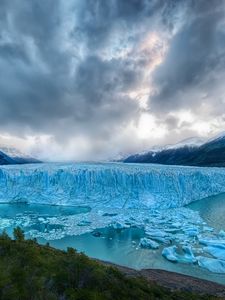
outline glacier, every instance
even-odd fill
[[[6,166],[0,167],[0,202],[17,202],[34,203],[56,205],[86,205],[92,207],[127,208],[137,208],[141,209],[156,208],[170,208],[181,207],[194,201],[213,195],[225,192],[225,169],[172,166],[127,164],[117,163],[90,164],[49,164]]]
[[[212,272],[224,273],[224,255],[225,235],[223,230],[216,230],[208,225],[196,211],[184,206],[200,199],[225,192],[225,168],[208,168],[173,166],[113,163],[87,163],[71,164],[49,163],[45,164],[5,166],[0,167],[0,203],[22,203],[33,205],[38,204],[80,207],[77,213],[66,215],[42,215],[29,212],[29,205],[25,213],[18,213],[13,217],[2,214],[0,218],[0,229],[14,228],[21,225],[28,237],[42,238],[49,241],[62,239],[67,236],[73,236],[92,232],[98,236],[98,230],[109,226],[118,231],[134,227],[144,229],[145,237],[141,239],[137,247],[141,248],[147,251],[156,251],[167,260],[181,263],[198,265]],[[209,254],[213,258],[208,258]]]

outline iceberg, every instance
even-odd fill
[[[194,255],[190,246],[183,246],[182,249],[184,253],[183,255],[177,253],[177,251],[178,247],[174,245],[169,247],[164,248],[162,252],[162,256],[166,258],[168,260],[173,262],[186,263],[192,264],[197,262],[197,260]]]
[[[5,166],[0,167],[0,202],[18,202],[61,205],[86,205],[92,208],[100,207],[121,208],[131,208],[146,209],[153,208],[157,209],[181,207],[199,199],[224,192],[225,192],[225,169],[174,166],[127,164],[120,163],[66,164],[44,164]]]
[[[153,238],[155,237],[158,238],[156,237],[164,238],[169,236],[169,234],[164,231],[157,229],[148,229],[148,228],[147,226],[146,234]]]
[[[199,238],[199,243],[203,245],[210,246],[215,246],[213,247],[220,246],[224,246],[225,248],[225,240],[223,239],[218,239],[214,238],[210,239],[206,238],[206,239]]]
[[[159,248],[159,244],[156,242],[150,239],[146,238],[142,238],[140,241],[139,246],[142,248],[154,249],[158,249]]]
[[[177,262],[178,260],[177,254],[176,252],[177,246],[174,245],[174,246],[164,248],[162,252],[162,256],[164,257],[168,260],[173,262]]]
[[[198,265],[203,268],[205,268],[211,272],[216,273],[218,273],[225,274],[225,261],[213,258],[203,257],[204,256],[199,256],[197,257],[198,263]]]
[[[91,224],[91,222],[86,220],[82,220],[76,225],[81,226],[87,226]]]
[[[186,263],[192,264],[196,262],[197,262],[197,260],[194,255],[190,246],[183,246],[182,249],[184,253],[185,254],[178,254],[177,251],[178,247],[174,245],[174,246],[164,248],[162,252],[162,256],[166,258],[168,260],[173,262]]]
[[[198,235],[199,234],[199,230],[198,227],[191,225],[193,226],[190,226],[183,228],[184,233],[191,237],[194,237]]]
[[[121,222],[116,222],[110,225],[112,226],[112,227],[117,230],[128,228],[131,227],[129,225],[120,223]]]
[[[208,226],[203,226],[203,231],[206,232],[213,232],[214,230],[212,227]]]
[[[219,236],[225,238],[225,231],[224,230],[220,230],[219,232]]]
[[[186,260],[188,260],[188,262],[193,263],[197,262],[197,260],[193,253],[192,248],[191,246],[183,246],[182,248],[185,254],[185,256],[184,254]]]
[[[216,258],[220,259],[225,260],[225,245],[214,245],[216,246],[212,246],[204,247],[203,249],[204,251],[210,254]]]

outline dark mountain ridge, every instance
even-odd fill
[[[129,163],[144,163],[163,164],[174,165],[197,166],[220,167],[225,167],[225,136],[221,136],[212,140],[210,140],[201,145],[183,145],[179,147],[175,148],[162,149],[157,151],[151,150],[145,153],[132,155],[123,160],[124,162]]]
[[[0,165],[4,165],[13,164],[14,162],[14,160],[7,155],[1,151],[0,152]]]
[[[42,162],[41,161],[25,154],[24,154],[16,149],[14,148],[9,148],[3,147],[1,148],[0,149],[0,165],[4,165],[19,164],[38,163]]]

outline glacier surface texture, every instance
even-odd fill
[[[220,193],[225,192],[225,169],[169,166],[116,164],[113,164],[51,164],[8,166],[1,167],[0,172],[0,202],[20,202],[62,205],[87,205],[93,208],[99,207],[122,208],[170,208],[181,207],[193,201],[206,197]]]

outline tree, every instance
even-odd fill
[[[13,235],[15,240],[18,241],[24,241],[25,237],[24,235],[24,231],[18,226],[19,227],[14,228]]]
[[[4,229],[1,234],[0,237],[1,239],[6,240],[10,240],[10,238],[5,229]]]

